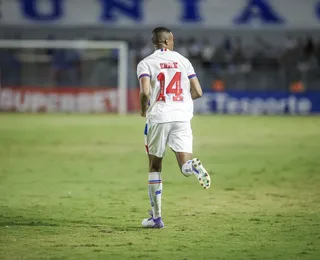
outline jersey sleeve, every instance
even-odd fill
[[[144,61],[141,61],[137,66],[137,76],[140,81],[140,78],[145,77],[151,77],[151,74],[148,67]]]
[[[196,75],[194,68],[193,67],[193,66],[189,60],[188,59],[188,64],[187,68],[188,74],[188,78],[190,79],[197,76]]]

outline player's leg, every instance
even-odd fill
[[[161,172],[162,166],[162,158],[160,158],[154,155],[148,154],[149,160],[149,168],[148,189],[148,193],[153,213],[153,219],[157,219],[161,217],[161,204],[162,186],[163,188]]]
[[[193,140],[191,127],[190,122],[176,122],[170,133],[169,138],[169,145],[175,153],[180,169],[183,175],[187,177],[194,175],[197,179],[202,187],[206,189],[210,188],[211,182],[210,176],[198,158],[193,158],[192,151],[192,144]]]
[[[161,212],[162,186],[163,188],[162,181],[161,173],[162,167],[162,159],[164,155],[167,140],[166,135],[166,128],[165,124],[156,124],[149,127],[147,124],[145,131],[145,142],[149,160],[149,166],[148,189],[148,193],[152,210],[151,213],[151,218],[142,220],[142,224],[144,227],[159,228],[165,227],[162,221]]]
[[[176,151],[180,148],[176,147],[175,148],[176,150],[173,149],[174,153],[175,153],[178,164],[182,174],[188,177],[192,175],[193,175],[192,158],[192,153],[186,152],[178,152]],[[186,150],[185,147],[184,150]]]
[[[198,158],[193,158],[192,160],[192,154],[188,153],[180,152],[175,152],[178,163],[180,167],[181,171],[184,176],[189,177],[193,175],[196,177],[199,183],[204,189],[208,189],[209,188],[211,184],[211,180],[210,176]]]

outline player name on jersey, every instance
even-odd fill
[[[171,62],[169,63],[160,63],[160,65],[161,69],[165,69],[178,68],[178,62]]]

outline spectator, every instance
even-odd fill
[[[201,47],[200,43],[198,41],[197,42],[195,38],[191,38],[189,41],[188,47],[191,60],[192,59],[199,60],[200,57]]]
[[[291,50],[295,48],[296,48],[297,44],[297,42],[295,38],[290,34],[288,34],[286,40],[284,44],[285,50]]]
[[[187,58],[189,58],[190,54],[189,56],[189,51],[183,39],[178,39],[177,42],[177,46],[175,47],[176,51],[182,55]]]
[[[208,39],[205,39],[201,51],[201,57],[202,65],[205,69],[209,69],[210,68],[212,64],[213,58],[215,51],[215,47],[214,45],[210,43]]]
[[[226,36],[224,40],[223,41],[223,45],[222,43],[224,50],[227,52],[231,52],[232,50],[232,46],[233,48],[230,37]]]
[[[244,73],[248,73],[251,69],[251,65],[249,64],[247,59],[243,51],[242,43],[241,38],[237,37],[235,41],[232,59],[237,71],[237,72]]]
[[[305,47],[304,48],[304,55],[308,58],[312,55],[314,54],[315,48],[313,41],[314,40],[310,37],[308,37],[306,43]]]
[[[312,37],[308,37],[304,46],[302,54],[298,64],[298,68],[300,72],[307,72],[316,68],[317,66],[317,58],[315,54],[316,50],[315,44],[314,43]]]
[[[153,46],[148,42],[149,43],[145,43],[144,47],[141,49],[140,54],[140,58],[144,58],[151,54],[152,54],[153,50]]]
[[[245,58],[243,53],[241,39],[239,38],[238,37],[235,41],[234,50],[233,48],[232,54],[232,58],[233,64],[238,65],[240,65],[244,63],[245,62]]]
[[[145,44],[145,41],[144,43],[142,35],[136,35],[138,36],[133,39],[132,40],[132,45],[131,52],[133,56],[134,58],[135,56],[135,62],[134,60],[135,66],[136,66],[140,60],[141,60],[146,57],[142,57],[141,54],[142,46],[146,45]]]

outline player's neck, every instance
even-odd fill
[[[155,51],[170,51],[172,50],[168,48],[163,46],[157,46],[156,48],[155,46]]]

